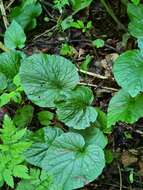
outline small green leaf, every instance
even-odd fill
[[[22,165],[16,165],[13,170],[13,174],[16,178],[17,177],[25,179],[29,179],[30,177],[28,173],[28,168],[26,166]]]
[[[140,0],[131,0],[131,1],[134,5],[138,5],[140,2]]]
[[[7,84],[7,80],[6,76],[2,73],[0,71],[0,94],[5,88],[6,90]]]
[[[26,36],[21,26],[14,20],[8,28],[5,33],[4,38],[4,42],[7,48],[12,49],[19,48],[23,48],[25,46]]]
[[[26,105],[16,111],[16,113],[14,117],[14,120],[13,120],[16,126],[18,126],[20,128],[27,127],[28,125],[31,121],[33,116],[34,108],[30,105]]]
[[[79,80],[79,78],[76,67],[68,60],[60,56],[43,54],[36,54],[24,60],[20,69],[20,75],[23,88],[29,99],[33,101],[36,104],[42,107],[55,107],[55,101],[59,100],[65,93],[73,89],[77,84]]]
[[[132,96],[134,97],[141,92],[143,92],[143,58],[142,53],[138,50],[129,50],[119,56],[120,57],[116,60],[113,68],[113,72],[116,80],[119,85],[124,89]]]
[[[68,127],[72,127],[76,129],[84,129],[90,126],[90,124],[96,121],[97,115],[96,109],[92,107],[91,104],[93,100],[93,96],[92,92],[89,88],[85,87],[78,87],[70,93],[66,95],[65,101],[58,103],[57,104],[57,113],[59,120],[60,120],[65,123]]]
[[[8,186],[12,187],[13,189],[14,187],[14,181],[12,175],[11,170],[7,169],[5,169],[3,173],[3,177]]]
[[[107,126],[109,127],[113,125],[115,125],[115,123],[119,121],[126,122],[131,124],[135,122],[141,117],[143,117],[143,103],[142,105],[143,100],[143,96],[142,94],[135,96],[137,97],[132,97],[126,92],[122,90],[120,90],[111,100],[109,104],[107,118]]]
[[[77,189],[92,181],[98,177],[101,173],[105,165],[105,161],[104,154],[103,150],[98,146],[91,144],[87,146],[85,146],[85,142],[83,137],[79,134],[73,133],[69,132],[71,133],[66,133],[56,138],[52,145],[47,152],[46,156],[43,160],[42,165],[42,169],[46,170],[49,174],[53,175],[57,184],[59,184],[58,183],[63,185],[63,190],[66,190]]]
[[[97,48],[99,48],[103,47],[105,43],[104,40],[100,39],[95,39],[97,40],[92,41],[92,45]]]
[[[48,111],[42,111],[38,113],[38,118],[42,126],[43,125],[49,125],[50,124],[50,120],[54,119],[53,118],[53,113]]]
[[[71,0],[72,4],[72,8],[74,12],[77,12],[89,6],[93,0]]]

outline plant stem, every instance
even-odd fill
[[[126,31],[126,29],[124,25],[120,22],[114,13],[111,7],[109,7],[111,6],[107,4],[106,0],[100,0],[101,3],[105,8],[108,13],[117,24],[119,28],[125,31]]]

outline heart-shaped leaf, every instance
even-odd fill
[[[63,190],[70,190],[79,188],[92,181],[98,177],[101,173],[105,165],[104,153],[102,149],[98,146],[92,144],[87,146],[85,146],[85,142],[83,137],[79,134],[73,133],[65,133],[60,136],[56,138],[52,145],[47,152],[46,156],[42,163],[42,168],[46,170],[50,174],[52,174],[55,178],[56,183],[58,184],[58,183],[63,185]]]
[[[87,87],[77,87],[77,88],[68,94],[66,94],[66,96],[65,101],[61,102],[62,103],[57,103],[56,108],[57,106],[57,113],[59,120],[60,120],[66,124],[67,126],[72,127],[76,129],[84,129],[90,126],[91,123],[96,121],[97,116],[97,112],[96,109],[91,106],[91,104],[93,100],[93,95],[91,90]]]
[[[128,14],[131,21],[129,24],[129,30],[132,36],[136,37],[137,38],[143,38],[143,18],[142,20],[143,16],[143,5],[141,4],[137,5],[139,6],[129,3],[128,6]]]
[[[120,55],[118,59],[116,60],[113,68],[113,72],[116,80],[120,86],[128,92],[129,92],[130,95],[134,97],[141,92],[143,92],[143,57],[142,53],[138,50],[131,50],[133,51],[128,51]]]
[[[27,161],[32,164],[36,166],[41,167],[43,160],[44,159],[49,148],[52,144],[56,137],[60,136],[62,134],[62,130],[58,129],[60,128],[54,128],[49,127],[41,129],[39,132],[41,133],[41,130],[44,132],[44,137],[40,139],[40,142],[36,137],[36,141],[35,139],[34,142],[32,146],[26,151],[25,156]],[[37,138],[38,135],[35,134]]]
[[[135,96],[137,97],[132,97],[126,92],[122,90],[120,90],[111,100],[108,108],[107,123],[107,124],[110,128],[111,125],[113,125],[118,121],[126,122],[131,124],[135,122],[141,117],[143,117],[143,103],[142,105],[143,100],[143,96],[142,94]]]
[[[63,96],[65,92],[67,92],[72,89],[76,86],[79,80],[78,74],[75,66],[68,60],[60,56],[53,55],[39,54],[35,54],[24,61],[21,67],[20,72],[21,81],[25,92],[30,100],[31,100],[36,104],[42,107],[55,107],[55,99],[56,101],[62,96]]]
[[[23,48],[25,45],[26,37],[24,32],[21,26],[15,21],[13,21],[6,31],[4,37],[4,42],[7,48],[13,49],[18,48]]]
[[[16,20],[16,22],[20,24],[25,31],[28,31],[36,27],[36,17],[38,17],[41,13],[42,12],[41,5],[39,3],[35,4],[27,3],[27,5],[23,6],[15,7],[12,11],[10,16],[11,20]]]

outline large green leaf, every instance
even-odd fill
[[[38,138],[35,139],[33,145],[26,151],[25,156],[27,161],[32,164],[36,166],[37,166],[41,167],[43,160],[44,159],[49,148],[52,144],[56,137],[60,136],[62,134],[62,130],[58,129],[60,128],[55,128],[48,127],[41,129],[44,133],[44,137],[40,138],[42,139],[36,139]],[[39,131],[40,133],[42,132],[40,131]],[[39,136],[38,134],[37,136]]]
[[[123,90],[120,90],[111,100],[108,109],[107,120],[107,124],[110,128],[110,126],[115,124],[118,121],[126,122],[131,124],[135,122],[141,117],[143,117],[143,94],[138,95],[135,97],[131,97],[128,93]]]
[[[132,36],[136,37],[137,38],[142,38],[143,36],[143,18],[142,20],[143,16],[143,5],[141,4],[137,5],[139,6],[129,3],[128,6],[128,14],[131,21],[129,24],[129,30]]]
[[[7,48],[13,49],[18,48],[23,48],[25,46],[26,36],[21,26],[22,25],[20,25],[15,21],[13,21],[6,31],[4,37],[4,42]]]
[[[85,142],[83,137],[79,134],[73,133],[65,133],[55,139],[48,151],[46,156],[42,163],[42,168],[49,172],[48,173],[53,175],[57,184],[60,183],[63,185],[63,190],[70,190],[79,188],[92,181],[98,177],[101,173],[105,165],[104,153],[102,149],[98,146],[91,144],[87,146],[85,146]]]
[[[18,73],[19,69],[23,54],[20,53],[22,52],[15,51],[11,51],[9,52],[1,53],[0,56],[0,72],[4,74],[7,78],[8,79],[12,80],[17,73]]]
[[[91,104],[93,100],[93,96],[92,92],[89,88],[85,87],[77,87],[77,88],[68,94],[67,93],[65,101],[62,102],[57,104],[57,113],[59,120],[60,120],[66,124],[67,126],[72,127],[76,129],[84,129],[90,126],[91,123],[96,121],[97,115],[97,111],[91,105]]]
[[[13,9],[10,16],[11,20],[15,20],[21,25],[24,30],[28,31],[36,27],[36,17],[38,17],[41,13],[42,12],[41,5],[39,3],[35,4],[27,3],[27,5],[16,7]]]
[[[21,67],[20,72],[21,81],[25,92],[30,100],[34,102],[36,104],[42,107],[55,107],[55,100],[57,101],[60,97],[64,95],[64,93],[74,88],[77,84],[79,80],[78,74],[75,66],[68,60],[60,56],[53,55],[39,54],[35,54],[24,61]]]
[[[143,91],[143,58],[142,53],[138,50],[131,50],[133,51],[128,51],[122,54],[119,57],[115,62],[113,69],[113,72],[116,80],[121,87],[130,93],[130,95],[134,97],[135,96],[141,92]]]

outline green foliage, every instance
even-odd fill
[[[60,50],[60,54],[64,56],[70,56],[74,55],[76,51],[73,46],[71,46],[66,43],[62,44],[62,46]]]
[[[125,91],[124,90],[120,90],[111,100],[108,108],[108,112],[107,119],[108,117],[107,124],[109,126],[114,125],[117,121],[121,121],[129,123],[131,123],[131,124],[135,122],[141,117],[143,117],[143,105],[142,103],[143,99],[143,95],[141,94],[140,94],[135,97],[133,97]]]
[[[143,13],[143,6],[142,4],[136,5],[132,4],[128,4],[128,14],[131,21],[129,24],[129,30],[132,36],[133,36],[137,38],[142,38],[143,36],[143,19],[142,21]]]
[[[119,85],[127,91],[130,95],[134,97],[140,93],[141,92],[143,92],[143,64],[142,53],[138,50],[130,50],[132,51],[127,51],[121,55],[119,57],[115,62],[113,69],[113,71],[115,78]]]
[[[5,88],[6,90],[7,84],[7,80],[6,76],[2,73],[0,73],[0,94]]]
[[[92,41],[92,45],[97,48],[99,48],[103,47],[105,43],[104,40],[100,39],[95,39],[97,40]]]
[[[53,55],[39,54],[35,54],[28,58],[23,62],[20,70],[20,74],[22,85],[29,99],[33,101],[36,104],[42,107],[55,107],[55,99],[56,101],[60,99],[61,99],[64,94],[75,87],[79,80],[78,74],[75,66],[68,60],[60,56]]]
[[[93,96],[92,92],[89,88],[85,87],[78,87],[70,93],[66,95],[66,97],[64,101],[57,104],[57,115],[59,119],[60,120],[65,123],[68,127],[72,127],[76,129],[84,129],[90,126],[90,124],[96,121],[97,115],[96,109],[92,107],[91,104],[93,100]]]
[[[20,128],[23,128],[28,126],[28,125],[31,121],[33,116],[34,108],[30,105],[25,105],[21,108],[17,109],[16,113],[13,120],[14,124]]]
[[[26,36],[21,26],[15,21],[13,21],[6,31],[5,33],[4,40],[5,46],[10,49],[21,48],[23,48],[25,46]]]
[[[46,111],[40,111],[38,114],[38,120],[40,121],[41,125],[45,125],[48,126],[49,125],[51,120],[52,120],[54,115],[53,114],[52,112]]]
[[[68,190],[79,188],[83,186],[87,183],[95,179],[101,173],[104,166],[105,162],[104,156],[102,148],[98,144],[98,139],[95,144],[94,138],[93,136],[91,141],[88,136],[84,138],[79,134],[71,132],[67,133],[63,133],[61,130],[54,128],[44,128],[44,133],[45,137],[44,137],[42,142],[34,142],[32,146],[26,153],[26,157],[27,161],[34,165],[41,167],[54,177],[56,184],[62,184],[62,188]],[[99,138],[100,144],[101,145],[102,138]]]
[[[36,1],[30,0],[32,1],[23,1],[23,2],[20,6],[16,7],[13,8],[10,15],[11,20],[14,20],[21,25],[22,28],[26,31],[27,31],[31,30],[35,28],[37,24],[36,22],[36,18],[40,15],[42,11],[41,6],[40,4],[35,2]]]
[[[133,4],[138,5],[140,2],[140,0],[131,0],[131,1]]]
[[[55,3],[54,7],[60,11],[61,13],[64,7],[65,8],[66,5],[69,5],[69,0],[54,0],[54,5]]]
[[[17,177],[25,179],[29,179],[28,170],[28,169],[23,163],[24,160],[23,153],[31,144],[31,143],[26,141],[22,139],[26,132],[26,129],[22,129],[20,130],[15,127],[12,120],[11,120],[9,116],[5,115],[3,123],[3,127],[4,128],[0,129],[0,139],[2,143],[1,142],[0,148],[1,152],[0,153],[0,183],[2,187],[5,181],[9,187],[15,188],[14,187],[14,182],[13,177]]]
[[[73,11],[76,12],[77,12],[89,6],[93,0],[71,0],[72,6]]]
[[[44,171],[43,170],[41,171],[38,169],[30,169],[30,177],[29,179],[25,179],[19,182],[17,186],[16,190],[54,190],[52,186],[53,186],[53,180],[51,176],[50,176]]]

